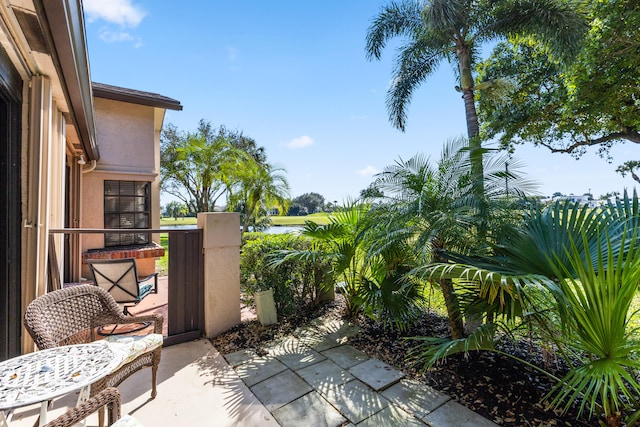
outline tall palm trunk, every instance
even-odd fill
[[[456,52],[459,67],[460,77],[460,88],[465,105],[466,121],[467,125],[468,137],[470,141],[479,135],[479,125],[474,100],[474,81],[471,69],[471,55],[468,47],[463,40],[459,40]]]
[[[467,46],[463,45],[457,49],[457,53],[459,65],[461,90],[465,108],[466,120],[469,144],[473,192],[475,198],[478,204],[478,216],[477,229],[479,240],[483,240],[486,235],[487,227],[484,221],[486,210],[484,180],[483,157],[483,153],[481,141],[479,134],[479,123],[474,98],[474,81],[471,69],[471,56]]]
[[[474,192],[480,201],[484,196],[482,153],[481,141],[479,137],[479,123],[474,98],[474,81],[471,69],[471,56],[467,46],[462,46],[457,49],[460,77],[460,87],[465,108],[466,121],[472,167],[473,182],[475,183]]]
[[[477,204],[476,227],[478,241],[483,241],[487,235],[486,212],[487,209],[485,197],[483,158],[483,153],[481,141],[479,134],[479,124],[474,97],[474,81],[471,69],[471,56],[468,48],[464,45],[457,50],[459,64],[460,78],[462,97],[464,101],[468,136],[469,152],[471,167],[471,177],[473,194]],[[468,331],[471,332],[481,326],[482,320],[480,316],[474,316],[466,319],[467,327]]]

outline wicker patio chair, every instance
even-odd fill
[[[120,417],[121,409],[121,401],[119,391],[113,387],[108,387],[90,398],[79,406],[71,409],[45,425],[45,427],[68,427],[73,426],[98,410],[106,406],[108,415],[107,420],[107,426],[113,426]]]
[[[108,387],[115,387],[131,375],[144,367],[152,367],[152,380],[151,399],[156,397],[157,372],[161,356],[161,350],[163,318],[157,314],[141,316],[126,316],[110,294],[103,289],[93,285],[80,285],[50,292],[37,298],[29,304],[25,313],[24,324],[39,350],[66,345],[94,342],[96,329],[102,325],[154,322],[154,334],[136,337],[124,337],[128,340],[140,338],[135,344],[149,337],[153,337],[153,346],[142,347],[131,344],[119,344],[124,351],[131,351],[124,363],[108,376],[91,385],[90,396],[93,396]]]

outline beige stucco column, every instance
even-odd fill
[[[236,325],[241,322],[240,305],[240,272],[239,268],[241,239],[240,226],[240,218],[238,213],[199,213],[197,219],[197,227],[203,229],[204,267],[204,303],[205,333],[207,337],[214,337]]]

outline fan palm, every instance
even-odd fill
[[[640,366],[634,354],[640,351],[640,344],[629,326],[632,300],[635,296],[640,282],[640,253],[639,246],[640,205],[636,194],[631,198],[625,194],[623,201],[595,210],[567,202],[558,202],[542,210],[532,209],[521,228],[502,245],[497,245],[495,257],[477,257],[453,256],[461,263],[430,266],[428,271],[433,277],[460,278],[478,283],[489,301],[504,307],[509,304],[518,306],[518,310],[504,310],[512,320],[526,312],[533,313],[532,319],[545,331],[545,319],[560,319],[563,335],[549,335],[572,368],[563,379],[555,378],[559,383],[551,394],[553,405],[567,408],[579,398],[582,410],[588,406],[592,415],[596,408],[602,408],[608,425],[619,425],[621,407],[625,409],[629,423],[640,418],[640,405],[637,400],[640,388],[634,373]],[[495,328],[490,331],[485,328],[474,336],[461,340],[440,340],[426,339],[427,344],[416,357],[428,365],[451,354],[462,351],[489,349],[494,350]],[[542,291],[549,295],[555,303],[540,308],[531,297]]]
[[[581,235],[585,248],[583,257],[579,248],[573,243],[566,251],[569,257],[568,264],[557,263],[558,276],[563,277],[555,291],[565,327],[574,330],[577,336],[572,346],[578,353],[589,355],[573,367],[551,392],[553,406],[560,406],[565,402],[565,410],[580,397],[582,411],[587,405],[592,416],[596,408],[602,407],[607,424],[611,426],[620,426],[620,411],[626,406],[628,416],[638,419],[640,388],[636,375],[640,365],[635,355],[640,349],[640,344],[629,326],[631,304],[640,283],[640,257],[637,231],[624,231],[621,236],[608,237],[605,245],[601,239],[596,239],[595,254],[587,243],[592,238],[583,231]]]
[[[479,137],[479,126],[474,99],[474,91],[478,88],[474,84],[473,68],[477,61],[482,44],[507,37],[531,37],[539,41],[558,57],[570,59],[575,57],[583,37],[589,29],[586,15],[581,12],[581,2],[576,0],[404,0],[384,7],[374,19],[368,31],[366,41],[366,53],[369,59],[379,59],[386,44],[391,38],[402,37],[407,41],[398,50],[392,82],[387,94],[387,106],[392,124],[401,130],[405,128],[408,107],[414,90],[432,75],[441,62],[446,61],[455,64],[459,83],[456,89],[460,91],[464,102],[467,126],[468,141],[473,162],[472,174],[477,187],[473,193],[480,199],[484,196],[482,185],[482,152]]]

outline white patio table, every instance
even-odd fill
[[[8,426],[8,422],[5,412],[17,408],[36,403],[41,403],[39,425],[43,426],[47,421],[48,401],[77,390],[81,390],[79,402],[88,398],[90,385],[96,381],[104,377],[114,370],[122,360],[123,356],[120,352],[114,351],[106,342],[98,341],[92,343],[57,347],[31,353],[0,362],[0,427]]]

